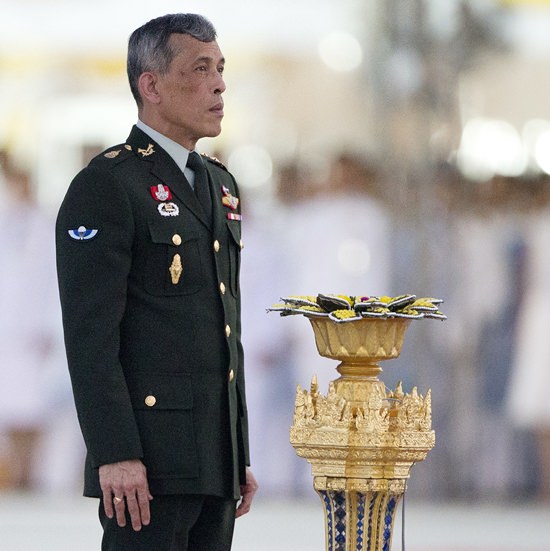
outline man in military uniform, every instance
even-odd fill
[[[247,413],[240,328],[239,264],[242,246],[239,192],[234,178],[219,162],[194,152],[197,139],[219,135],[223,116],[224,62],[212,23],[198,15],[180,14],[159,17],[138,28],[129,39],[128,70],[130,86],[138,106],[138,122],[125,143],[110,148],[91,161],[73,180],[59,212],[56,232],[59,282],[67,353],[78,415],[87,448],[84,495],[101,498],[100,517],[104,530],[102,550],[207,551],[230,550],[235,517],[248,512],[257,484],[249,468]]]

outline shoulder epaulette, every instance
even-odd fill
[[[125,144],[118,144],[120,145],[113,146],[107,149],[100,154],[96,158],[103,157],[109,159],[115,159],[119,157],[123,153],[127,154],[132,151],[132,146]]]
[[[114,161],[119,162],[129,157],[130,154],[133,153],[133,147],[127,144],[118,144],[118,145],[110,147],[99,154],[92,161],[106,161],[104,162]]]
[[[228,170],[224,164],[218,159],[214,157],[212,157],[204,153],[200,153],[203,158],[203,159],[207,160],[220,167],[227,171],[229,171]]]

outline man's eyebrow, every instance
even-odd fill
[[[196,59],[195,63],[208,62],[208,63],[212,62],[218,64],[218,63],[225,64],[225,60],[226,61],[224,57],[221,58],[217,61],[214,60],[214,58],[207,56],[203,56]]]

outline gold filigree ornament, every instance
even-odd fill
[[[442,300],[405,295],[394,297],[353,297],[344,295],[289,296],[270,309],[284,315],[301,314],[311,322],[319,355],[339,361],[336,367],[340,377],[329,383],[328,394],[322,395],[314,375],[309,390],[297,386],[293,422],[290,432],[290,442],[299,457],[306,459],[311,466],[314,489],[320,495],[325,511],[326,550],[353,551],[384,551],[391,548],[393,521],[398,504],[404,495],[412,467],[425,459],[435,444],[435,434],[432,428],[432,399],[430,390],[422,396],[415,386],[410,394],[404,392],[400,382],[394,390],[389,390],[378,377],[382,371],[380,363],[400,356],[406,330],[415,319],[439,313],[438,319],[446,319],[437,309]],[[341,518],[341,522],[335,523],[333,518]]]
[[[179,254],[175,254],[171,265],[169,269],[171,277],[171,280],[174,285],[177,285],[183,271],[183,268],[180,255]]]

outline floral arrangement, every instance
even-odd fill
[[[307,317],[327,317],[336,322],[349,322],[367,318],[399,318],[414,319],[429,318],[443,320],[448,319],[439,309],[439,305],[443,302],[441,299],[424,297],[420,298],[412,294],[405,294],[394,297],[384,296],[356,296],[325,294],[320,294],[316,296],[298,295],[281,298],[281,302],[267,309],[268,312],[274,311],[279,312],[281,316],[301,314]]]

